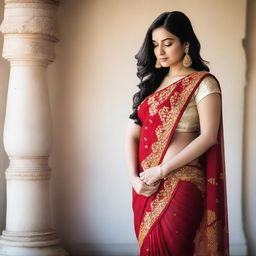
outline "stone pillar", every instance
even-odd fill
[[[10,163],[6,171],[7,191],[7,202],[6,227],[0,238],[0,255],[25,256],[58,256],[67,255],[66,251],[58,246],[60,239],[52,227],[50,209],[49,186],[51,171],[48,165],[48,158],[51,151],[52,139],[52,126],[50,108],[46,80],[46,68],[55,58],[54,43],[58,41],[56,18],[56,13],[59,1],[49,0],[5,0],[5,8],[4,17],[1,27],[1,31],[4,35],[3,55],[10,63],[10,72],[8,94],[4,130],[4,148],[9,157]]]

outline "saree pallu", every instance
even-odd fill
[[[148,255],[155,256],[223,256],[229,255],[229,240],[227,207],[223,128],[222,112],[218,133],[218,142],[209,148],[205,153],[200,156],[200,166],[187,164],[170,172],[165,180],[161,180],[158,191],[148,197],[138,194],[132,187],[132,207],[134,215],[134,227],[140,250],[140,256]],[[139,155],[138,168],[140,172],[157,165],[161,164],[176,127],[193,94],[204,77],[209,75],[214,76],[205,70],[190,74],[170,85],[149,95],[138,107],[138,115],[142,123],[139,146]]]

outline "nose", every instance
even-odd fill
[[[160,43],[157,50],[157,54],[160,55],[164,54],[164,49],[162,45]]]

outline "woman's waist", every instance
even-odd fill
[[[141,134],[140,138],[139,147],[139,162],[144,164],[143,168],[149,168],[169,160],[173,158],[189,144],[194,140],[197,135],[190,133],[181,133],[175,132],[172,137],[170,143],[169,141],[167,147],[165,150],[165,143],[161,143],[161,141],[156,140],[151,137],[145,136],[145,134]],[[199,157],[187,163],[187,164],[196,166],[201,167],[200,159]],[[159,161],[160,157],[162,159],[160,163]],[[163,157],[160,155],[164,154]]]

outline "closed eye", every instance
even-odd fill
[[[173,44],[169,44],[167,45],[163,45],[168,47],[172,45]],[[157,47],[159,45],[154,45],[154,47]]]

